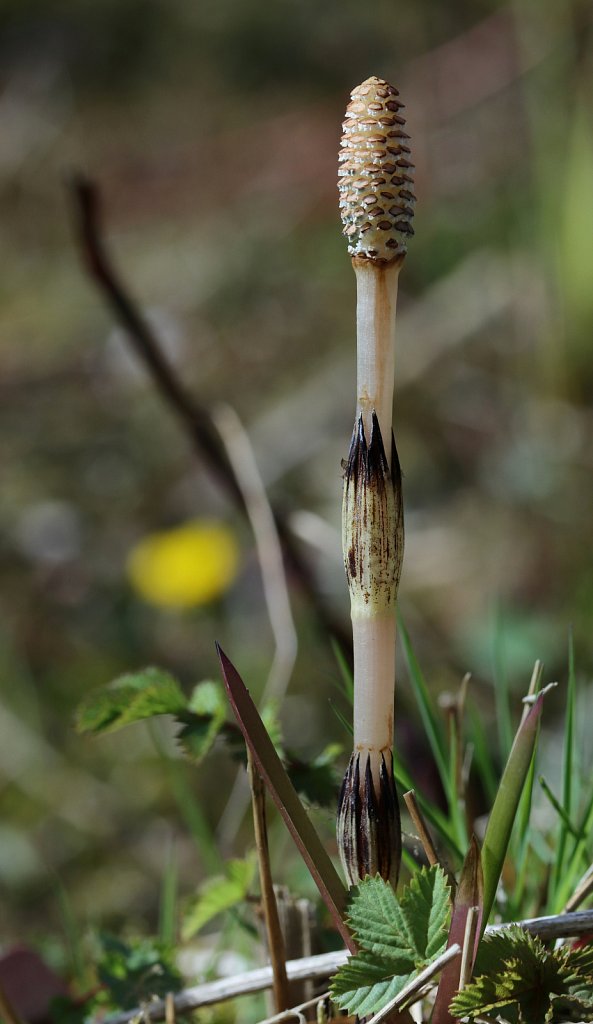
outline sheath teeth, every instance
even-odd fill
[[[343,869],[350,885],[355,885],[365,877],[378,874],[395,887],[397,883],[401,858],[401,832],[399,808],[393,777],[393,766],[391,752],[381,755],[378,792],[373,781],[369,757],[359,753],[353,753],[343,782],[339,801],[337,831],[339,851]]]
[[[404,533],[401,474],[395,442],[392,434],[391,469],[388,463],[376,414],[373,412],[371,435],[367,443],[361,415],[355,425],[348,459],[345,465],[342,534],[345,569],[350,591],[352,614],[364,617],[394,611],[403,559]]]
[[[381,79],[372,76],[352,92],[344,123],[339,160],[338,183],[343,231],[348,240],[348,250],[351,255],[387,263],[406,253],[407,238],[413,234],[412,222],[415,199],[413,191],[413,165],[409,159],[410,149],[406,143],[409,137],[403,129],[406,121],[400,112],[403,108],[397,89]]]

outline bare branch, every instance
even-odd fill
[[[229,459],[207,410],[188,393],[163,354],[158,338],[126,288],[107,251],[100,222],[100,192],[95,182],[79,173],[70,179],[70,192],[82,260],[89,276],[100,290],[114,315],[124,328],[128,339],[136,354],[149,372],[158,391],[189,437],[194,448],[238,508],[245,513],[245,502]],[[337,638],[344,651],[351,652],[350,637],[343,624],[336,619],[319,592],[311,569],[302,555],[283,515],[275,509],[274,516],[284,555],[297,580],[310,601],[327,632]]]

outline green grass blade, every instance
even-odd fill
[[[513,731],[508,682],[503,653],[503,617],[500,608],[495,621],[494,646],[493,654],[496,713],[501,761],[505,763],[509,755],[513,741]]]
[[[564,813],[560,815],[560,824],[555,867],[553,874],[553,887],[555,892],[562,877],[563,872],[569,828],[567,823],[571,818],[573,802],[573,792],[575,725],[574,719],[575,715],[576,684],[574,660],[574,649],[572,629],[569,634],[568,658],[569,664],[567,699],[566,703],[564,737],[562,783],[562,806]]]
[[[352,737],[354,732],[352,722],[348,720],[345,716],[330,698],[329,701],[330,706],[336,717],[350,737]]]
[[[78,988],[82,992],[86,991],[91,984],[92,969],[86,964],[83,952],[82,931],[76,917],[69,894],[62,881],[60,876],[56,874],[52,877],[55,885],[66,943],[67,956],[70,973]]]
[[[540,775],[539,780],[540,785],[546,797],[557,814],[567,834],[572,835],[577,841],[584,837],[579,833],[578,828],[570,819],[564,808],[552,791],[544,776]],[[556,866],[558,861],[556,858]]]
[[[220,854],[210,825],[195,794],[194,789],[188,778],[188,772],[192,770],[193,778],[195,773],[186,762],[172,758],[167,753],[160,737],[158,723],[150,720],[148,724],[152,740],[166,770],[169,784],[180,812],[195,842],[206,873],[218,873],[220,866]]]
[[[490,750],[485,727],[480,715],[474,707],[470,707],[469,714],[469,741],[473,746],[473,761],[477,770],[489,804],[493,804],[495,799],[499,781],[496,769]]]
[[[332,636],[331,641],[331,646],[340,671],[340,688],[345,696],[352,704],[354,700],[354,679],[352,669],[340,645],[336,639]]]
[[[535,758],[533,756],[525,786],[519,805],[517,823],[518,852],[517,856],[519,860],[527,843],[535,777]],[[538,660],[534,666],[528,692],[528,696],[533,696],[540,691],[543,672],[543,663]],[[528,704],[524,705],[523,719],[528,715]]]
[[[177,938],[177,908],[178,874],[177,860],[174,845],[170,843],[166,862],[163,871],[159,907],[159,940],[166,949],[174,950]]]
[[[484,875],[484,910],[482,929],[486,926],[495,898],[520,800],[528,775],[529,769],[536,745],[543,702],[543,694],[541,694],[519,726],[503,774],[489,819],[482,849],[482,863]]]
[[[405,658],[413,690],[418,704],[419,710],[426,736],[446,794],[450,793],[448,757],[443,727],[436,714],[433,703],[419,665],[412,648],[410,640],[400,615],[398,613],[398,626]]]
[[[562,910],[575,888],[584,866],[586,867],[591,859],[587,846],[587,839],[593,834],[593,786],[578,829],[581,838],[575,843],[558,888],[554,893],[550,902],[550,912],[554,913]]]
[[[459,789],[460,766],[462,757],[462,737],[460,731],[460,723],[458,714],[452,711],[449,716],[450,733],[449,746],[449,765],[447,798],[452,826],[458,845],[462,848],[466,848],[468,843],[467,829],[462,798],[462,794]]]
[[[510,915],[512,919],[520,917],[523,897],[527,880],[527,870],[531,847],[531,838],[533,834],[530,828],[530,823],[536,767],[534,753],[530,765],[524,789],[520,799],[517,815],[517,824],[513,834],[517,840],[510,839],[516,866],[517,878],[513,893],[509,895],[509,903]],[[540,691],[543,672],[543,663],[538,660],[534,664],[528,692],[528,696],[533,696]],[[528,713],[528,705],[525,704],[523,714],[523,720]]]

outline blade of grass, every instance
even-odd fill
[[[494,631],[493,654],[496,713],[499,741],[500,756],[502,763],[506,762],[513,743],[513,732],[508,682],[503,653],[503,613],[499,607],[496,615]]]
[[[335,637],[331,637],[331,646],[339,668],[340,672],[341,689],[344,695],[352,705],[354,698],[354,682],[352,669],[338,641]]]
[[[520,801],[518,812],[518,825],[517,829],[518,835],[519,856],[523,848],[528,832],[535,776],[535,759],[532,758],[525,788]],[[543,670],[543,663],[537,659],[534,665],[528,692],[528,697],[532,697],[540,691]],[[523,721],[529,713],[529,704],[525,703],[522,717]]]
[[[330,697],[329,703],[332,710],[343,727],[349,736],[353,736],[353,727],[351,721],[348,721],[344,715],[334,703]]]
[[[591,859],[587,846],[587,840],[593,831],[593,786],[578,829],[582,838],[575,842],[562,879],[551,901],[551,911],[556,912],[564,906],[574,889],[582,870],[583,862],[587,864]]]
[[[440,776],[445,793],[449,793],[449,769],[444,731],[435,711],[434,703],[431,698],[425,681],[412,647],[409,637],[402,620],[398,613],[398,626],[403,650],[411,682],[428,742]]]
[[[462,787],[462,749],[461,718],[456,703],[448,710],[449,732],[449,765],[447,798],[452,826],[458,844],[463,848],[467,847],[468,839],[467,835]]]
[[[486,925],[494,901],[519,803],[526,781],[537,741],[544,694],[540,694],[517,731],[503,774],[489,819],[482,848],[482,863],[484,878],[484,911],[482,923],[482,933]]]
[[[66,943],[66,947],[69,964],[70,974],[78,989],[81,993],[86,991],[91,984],[91,969],[86,965],[83,953],[82,933],[79,926],[69,894],[59,875],[54,873],[53,880],[55,885]]]
[[[274,801],[290,832],[316,884],[337,929],[349,949],[354,952],[356,948],[351,934],[345,922],[346,902],[347,893],[283,766],[249,693],[237,671],[217,643],[216,646],[224,682],[232,709],[253,757]]]
[[[585,837],[578,831],[578,827],[572,822],[564,808],[552,791],[544,776],[540,775],[538,779],[543,792],[557,814],[565,829],[567,834],[572,835],[577,841]],[[558,862],[556,858],[556,866]]]
[[[178,872],[177,859],[174,844],[170,842],[166,861],[162,877],[159,907],[159,941],[168,949],[174,949],[177,936],[177,908]]]
[[[184,762],[170,757],[165,750],[158,729],[158,723],[154,720],[149,720],[148,725],[152,740],[167,772],[169,783],[178,807],[199,851],[206,873],[218,874],[220,867],[220,854],[210,825],[197,799],[193,788],[188,779],[188,765]]]
[[[498,781],[497,773],[490,750],[486,731],[482,719],[474,707],[470,707],[469,718],[470,731],[469,740],[473,745],[474,751],[474,760],[488,803],[492,804],[496,796]]]
[[[576,688],[573,635],[571,629],[569,633],[568,656],[568,684],[565,717],[562,782],[562,805],[564,813],[560,815],[560,824],[557,848],[556,861],[552,877],[554,893],[562,877],[568,834],[568,823],[571,817],[573,801],[573,775],[574,771],[573,758],[575,733],[574,724]]]
[[[519,914],[525,887],[528,864],[528,853],[530,846],[530,834],[529,830],[535,778],[535,753],[531,761],[524,789],[520,799],[517,815],[517,840],[514,846],[514,852],[517,874],[517,878],[513,893],[510,897],[511,916],[514,920]],[[528,696],[533,696],[540,691],[543,670],[543,662],[536,660],[532,673],[528,692]],[[529,711],[529,704],[525,703],[523,712],[522,721],[526,718]]]

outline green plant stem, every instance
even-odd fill
[[[217,874],[220,869],[220,855],[209,823],[188,780],[188,768],[185,763],[172,758],[166,753],[155,721],[148,721],[149,728],[152,740],[168,774],[170,785],[178,807],[195,841],[203,862],[204,868],[207,873]]]

